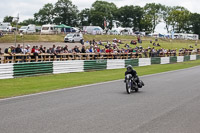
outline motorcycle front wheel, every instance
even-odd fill
[[[127,80],[126,81],[126,90],[129,95],[131,92],[131,81]]]

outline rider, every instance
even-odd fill
[[[133,75],[131,76],[135,78],[133,79],[137,79],[135,80],[138,85],[139,81],[140,81],[138,75],[137,77],[137,72],[135,71],[131,65],[129,65],[125,68],[127,68],[127,70],[125,73],[125,77],[128,73],[129,74]],[[124,80],[124,82],[125,82],[125,81]]]

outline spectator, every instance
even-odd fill
[[[98,43],[98,45],[103,45],[101,41],[101,39]]]
[[[103,49],[100,49],[100,53],[105,53],[105,48],[101,48]]]
[[[3,54],[1,50],[2,50],[0,47],[0,55]]]
[[[95,39],[93,39],[93,45],[97,44],[96,43]]]
[[[63,47],[64,53],[68,53],[69,52],[68,49],[68,45],[65,45],[64,49]]]
[[[84,39],[80,39],[82,40],[80,41],[83,46],[84,44]]]
[[[43,45],[40,45],[39,49],[40,53],[45,53],[45,51],[43,47]]]
[[[86,53],[90,53],[90,51],[88,47],[86,50]]]
[[[157,45],[158,46],[160,47],[161,46],[158,42]]]
[[[31,53],[30,49],[30,45],[27,45],[24,50],[25,55],[26,54],[30,54]]]
[[[35,53],[35,46],[33,46],[31,52],[31,53]]]
[[[18,44],[17,49],[16,47],[15,51],[17,54],[22,53],[22,50],[20,44]]]
[[[140,42],[141,44],[141,39],[139,35],[137,38],[139,44]]]
[[[52,53],[52,49],[51,46],[48,50],[47,48],[47,53],[52,54],[54,53]]]
[[[86,53],[86,50],[84,45],[83,44],[81,51],[81,53]]]
[[[10,49],[10,46],[9,48],[5,48],[4,53],[8,54],[6,53],[8,53],[8,49]]]
[[[121,40],[118,40],[119,45],[120,44],[123,44]]]
[[[129,43],[135,45],[137,44],[137,42],[133,40]]]
[[[92,43],[91,39],[89,42],[90,46]]]
[[[43,49],[43,53],[46,53],[47,49],[45,46]]]
[[[130,48],[129,44],[125,44],[125,46],[123,47]]]
[[[115,39],[114,37],[113,42],[115,42],[116,44],[117,40],[116,37]]]
[[[54,44],[51,50],[51,53],[56,54],[55,52],[56,48],[56,46]]]
[[[79,47],[77,46],[75,46],[73,50],[73,52],[80,53]]]
[[[91,46],[89,50],[90,53],[93,53],[94,51],[93,46]]]
[[[38,56],[38,50],[35,45],[34,47],[33,45],[31,52],[32,54],[33,52],[33,56],[31,56],[31,58],[36,59],[36,56]]]
[[[35,53],[38,53],[39,55],[40,51],[40,50],[38,46],[36,46],[35,49]]]

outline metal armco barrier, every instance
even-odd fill
[[[48,74],[53,72],[53,66],[52,62],[38,62],[36,63],[18,63],[14,64],[14,75],[12,76],[16,77],[20,77],[29,76],[43,74]]]
[[[139,59],[128,59],[130,60],[125,60],[125,68],[127,65],[138,66],[139,66]]]
[[[103,70],[107,68],[107,60],[87,60],[85,61],[84,62],[84,71],[101,70]]]
[[[50,74],[68,73],[75,72],[94,71],[98,70],[113,69],[125,68],[127,65],[138,66],[145,66],[155,64],[165,64],[181,62],[193,60],[200,60],[200,55],[188,55],[186,56],[181,56],[161,57],[146,58],[130,59],[116,59],[110,60],[112,59],[106,60],[102,59],[92,60],[74,60],[60,61],[40,62],[36,62],[18,63],[14,63],[0,64],[0,79],[5,79],[18,77],[33,76],[35,75]]]
[[[84,70],[84,61],[82,60],[73,60],[71,61],[54,61],[53,64],[53,72],[54,74],[63,73],[78,72],[83,72]]]
[[[4,79],[13,78],[14,73],[13,68],[13,63],[8,63],[10,64],[0,64],[0,79]]]
[[[151,64],[161,64],[161,58],[159,57],[154,57],[156,58],[151,58]]]

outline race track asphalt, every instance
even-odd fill
[[[0,100],[0,133],[200,133],[200,66],[187,69],[141,77],[141,79],[145,82],[145,86],[138,93],[126,94],[125,85],[122,80],[100,84],[82,87],[43,94],[22,97],[3,100]]]

